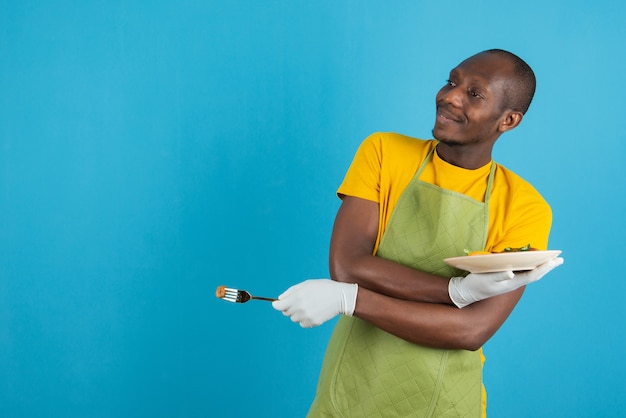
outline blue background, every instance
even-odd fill
[[[499,139],[494,158],[531,181],[553,206],[554,222],[550,248],[563,250],[566,264],[529,289],[514,314],[485,348],[489,414],[493,417],[620,417],[626,407],[623,317],[626,280],[623,276],[625,214],[624,51],[626,6],[616,1],[422,2],[268,0],[264,1],[0,1],[0,417],[299,417],[309,408],[332,323],[303,331],[263,302],[234,305],[215,299],[214,290],[221,283],[273,297],[301,279],[328,276],[327,251],[332,223],[339,203],[334,194],[362,138],[375,131],[392,131],[428,138],[434,121],[434,95],[447,78],[449,70],[469,55],[493,47],[510,49],[534,67],[539,81],[535,100],[521,127]]]

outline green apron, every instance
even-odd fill
[[[481,414],[482,365],[479,351],[435,349],[417,345],[394,336],[358,318],[342,316],[338,322],[329,343],[319,381],[316,397],[309,411],[308,417],[449,417],[478,418]],[[457,276],[466,273],[447,266],[442,259],[462,254],[464,249],[485,248],[488,225],[488,206],[495,165],[491,166],[484,203],[455,192],[419,180],[419,176],[432,157],[431,151],[397,202],[376,255],[424,271],[447,277]]]

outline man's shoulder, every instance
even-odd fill
[[[510,169],[500,164],[497,164],[497,169],[496,174],[500,179],[499,183],[507,185],[508,192],[513,195],[516,194],[522,194],[528,197],[532,197],[539,202],[547,203],[540,193],[529,181]]]
[[[523,177],[507,167],[497,162],[497,174],[507,179],[512,182],[527,185],[533,187],[530,182],[523,178]]]
[[[429,150],[436,145],[436,141],[432,139],[423,139],[402,134],[393,132],[375,132],[367,137],[364,142],[371,144],[382,151],[391,152],[398,152],[402,153],[409,152],[419,152],[423,150]]]

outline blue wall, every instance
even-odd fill
[[[567,263],[528,291],[509,320],[485,348],[490,417],[619,417],[626,407],[623,317],[625,214],[624,52],[626,5],[609,0],[507,3],[491,0],[467,2],[300,1],[16,1],[0,0],[0,417],[303,417],[314,394],[317,376],[332,323],[309,331],[298,328],[263,301],[238,306],[215,299],[214,288],[222,283],[270,296],[305,278],[327,276],[327,249],[333,219],[339,203],[334,194],[360,141],[373,131],[393,131],[428,138],[434,119],[434,96],[453,66],[471,54],[492,47],[511,49],[535,68],[539,81],[536,99],[522,126],[500,139],[495,158],[531,181],[553,206],[554,224],[550,248],[562,249]]]

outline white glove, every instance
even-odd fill
[[[355,308],[358,289],[358,285],[338,282],[327,279],[311,279],[292,286],[279,296],[277,301],[272,302],[272,306],[277,310],[282,311],[285,316],[289,316],[293,322],[298,322],[304,329],[318,326],[339,314],[352,316]]]
[[[469,274],[465,277],[454,277],[450,280],[448,288],[450,297],[457,307],[462,308],[475,302],[512,291],[520,287],[539,280],[546,274],[563,263],[565,259],[558,257],[539,266],[532,270],[518,273],[514,273],[511,271],[492,273],[481,273]]]

